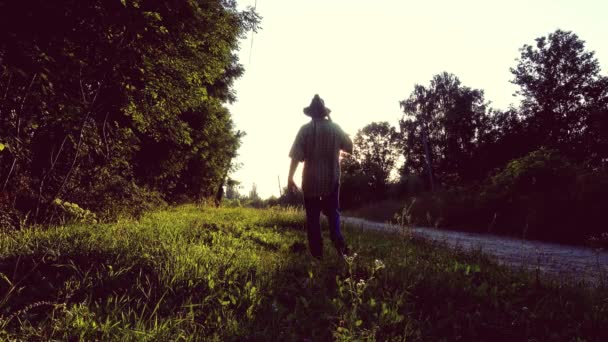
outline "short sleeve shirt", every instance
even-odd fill
[[[302,189],[305,197],[325,196],[336,190],[340,181],[340,165],[339,161],[340,151],[344,151],[348,153],[352,153],[352,141],[338,125],[326,119],[312,119],[310,122],[302,126],[297,135],[289,153],[290,158],[300,161],[304,161],[304,167],[302,181]]]

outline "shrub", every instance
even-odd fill
[[[53,204],[58,214],[59,222],[63,224],[68,223],[74,222],[93,223],[97,223],[97,218],[95,214],[88,210],[81,208],[78,204],[65,201],[63,201],[60,199],[55,199]]]
[[[5,231],[15,230],[20,228],[20,222],[18,212],[10,207],[8,203],[3,201],[0,195],[0,232]]]
[[[502,170],[488,180],[480,196],[480,209],[487,214],[491,212],[496,213],[497,229],[502,232],[515,234],[533,238],[567,241],[580,240],[579,232],[574,229],[575,222],[571,208],[574,200],[573,195],[578,170],[556,151],[552,150],[540,149],[521,158],[512,161]]]
[[[103,220],[113,220],[119,217],[130,217],[139,218],[146,212],[159,208],[165,207],[167,204],[163,198],[163,196],[160,192],[151,190],[146,187],[139,186],[133,182],[118,180],[113,183],[97,190],[98,194],[95,200],[91,202],[95,210]]]
[[[379,221],[389,220],[395,212],[401,211],[394,206],[411,205],[410,212],[414,224],[470,231],[496,233],[526,238],[580,244],[587,243],[591,237],[599,237],[606,232],[605,214],[608,210],[608,173],[604,171],[590,171],[574,165],[554,150],[540,149],[518,159],[512,161],[482,183],[419,194],[402,200],[384,201],[369,204],[351,212],[356,215]]]

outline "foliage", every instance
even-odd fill
[[[291,191],[288,187],[283,187],[281,195],[278,199],[274,195],[263,201],[258,207],[271,208],[277,206],[288,208],[302,208],[304,201],[303,194],[300,188]]]
[[[59,212],[59,221],[63,224],[70,222],[95,223],[97,223],[97,219],[95,214],[88,210],[81,208],[78,204],[72,203],[58,199],[56,199],[53,203]]]
[[[585,50],[584,42],[575,34],[568,31],[557,30],[546,37],[537,38],[535,46],[525,45],[520,49],[521,54],[516,67],[511,69],[514,76],[513,82],[521,87],[518,92],[523,98],[521,106],[521,114],[526,118],[529,129],[527,140],[533,150],[541,145],[556,149],[569,158],[579,161],[588,162],[594,165],[604,165],[608,157],[605,140],[605,129],[597,126],[604,126],[608,119],[606,110],[608,106],[608,77],[600,75],[600,65],[593,52]],[[599,144],[593,139],[602,137]]]
[[[417,84],[409,98],[400,102],[404,113],[399,123],[405,140],[404,149],[405,162],[402,169],[402,174],[425,174],[429,183],[433,188],[436,182],[440,184],[453,184],[464,181],[469,180],[474,172],[473,161],[474,152],[477,147],[480,135],[484,133],[487,125],[486,106],[483,91],[463,86],[460,81],[455,75],[444,72],[433,77],[428,88]]]
[[[475,166],[470,168],[471,181],[482,181],[493,174],[504,168],[507,163],[515,159],[520,158],[534,150],[528,140],[530,132],[528,130],[526,124],[520,117],[516,109],[511,108],[505,111],[495,110],[490,110],[485,120],[485,127],[479,137],[477,146],[473,152],[473,158],[471,162]]]
[[[239,199],[241,196],[238,190],[242,188],[241,183],[242,182],[240,182],[231,178],[228,178],[226,182],[226,193],[225,197],[228,199],[233,200]]]
[[[19,229],[21,225],[18,214],[11,207],[9,200],[6,195],[0,194],[0,231],[7,231],[12,230]]]
[[[351,208],[359,206],[371,200],[371,177],[363,171],[361,163],[354,154],[343,154],[340,161],[341,173],[340,200],[340,206],[343,208]]]
[[[525,157],[511,161],[501,172],[491,178],[491,187],[503,193],[524,194],[533,193],[546,193],[556,188],[556,184],[566,185],[572,177],[574,173],[573,167],[555,150],[540,149],[531,153]]]
[[[142,0],[114,1],[88,1],[62,0],[51,3],[38,0],[0,1],[0,91],[3,95],[0,105],[0,140],[5,148],[0,153],[0,186],[12,199],[15,209],[24,214],[30,212],[34,222],[52,221],[54,199],[59,198],[97,212],[107,213],[110,206],[118,202],[128,206],[132,204],[128,199],[143,192],[159,193],[168,201],[199,200],[213,195],[226,176],[243,134],[235,129],[224,103],[235,99],[231,83],[244,72],[235,55],[239,40],[248,30],[255,29],[259,18],[252,10],[240,12],[233,1],[185,1],[162,2]]]
[[[353,156],[360,165],[361,172],[368,177],[368,184],[369,188],[367,194],[382,196],[386,192],[390,177],[398,158],[401,140],[400,136],[392,126],[387,122],[373,122],[358,131],[354,138],[354,147]],[[350,170],[348,164],[345,169],[345,173]]]
[[[328,250],[323,262],[313,262],[304,248],[298,248],[306,238],[303,212],[295,210],[197,207],[190,205],[144,215],[140,220],[127,220],[112,224],[77,224],[45,230],[25,229],[0,235],[0,339],[7,340],[320,340],[363,338],[381,340],[574,340],[601,341],[607,338],[608,309],[606,288],[590,288],[580,283],[563,283],[499,266],[477,252],[467,253],[416,238],[398,239],[395,235],[346,226],[344,232],[356,255],[344,260]]]
[[[513,161],[484,182],[467,186],[453,187],[439,191],[410,195],[368,204],[349,212],[349,214],[382,222],[391,219],[394,212],[407,205],[411,205],[411,215],[414,224],[469,231],[509,235],[519,238],[544,240],[570,244],[586,244],[592,237],[599,237],[607,231],[603,222],[608,203],[608,176],[605,172],[589,171],[572,163],[554,150],[540,149]]]
[[[341,179],[341,208],[353,208],[373,200],[382,198],[388,195],[391,187],[391,174],[395,169],[400,152],[401,136],[388,122],[373,122],[358,131],[354,138],[353,154],[343,154],[340,161],[342,174]]]
[[[249,197],[248,198],[252,200],[260,200],[260,197],[257,191],[257,186],[254,182],[249,193]]]
[[[343,205],[353,213],[382,221],[391,219],[395,207],[413,203],[411,216],[420,224],[433,226],[437,222],[448,228],[498,233],[571,243],[583,243],[593,236],[601,236],[605,231],[603,214],[608,208],[607,196],[608,128],[608,77],[600,74],[599,62],[578,36],[571,32],[557,30],[547,36],[538,38],[533,45],[525,44],[515,67],[511,69],[522,100],[520,105],[503,110],[492,109],[485,101],[483,91],[464,86],[455,75],[444,72],[433,77],[428,86],[416,85],[408,98],[401,102],[403,117],[399,122],[403,143],[403,161],[399,183],[388,185],[393,190],[377,197],[369,196],[370,172],[365,170],[360,160],[345,157],[342,162],[344,172]],[[376,142],[374,147],[387,154],[391,150]],[[422,178],[425,186],[419,184]]]
[[[577,170],[555,150],[539,149],[522,158],[511,161],[501,172],[491,178],[489,183],[481,193],[481,202],[496,214],[499,221],[499,227],[511,224],[522,228],[521,235],[532,238],[549,239],[574,242],[586,239],[590,228],[575,228],[581,223],[573,213],[567,216],[555,215],[556,212],[565,213],[577,206],[574,195]]]

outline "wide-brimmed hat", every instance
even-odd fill
[[[331,110],[325,106],[323,99],[320,98],[318,94],[315,94],[309,106],[304,108],[304,113],[309,116],[314,117],[322,117],[326,116],[330,114]]]

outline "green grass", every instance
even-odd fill
[[[215,209],[190,205],[147,214],[141,220],[95,225],[72,225],[41,230],[29,229],[0,235],[0,340],[147,340],[151,341],[190,340],[314,340],[421,340],[485,340],[498,341],[541,340],[608,341],[608,291],[603,287],[594,289],[580,284],[560,284],[498,266],[480,253],[466,253],[437,244],[411,238],[345,227],[344,232],[356,255],[343,260],[337,256],[326,239],[326,258],[321,262],[312,261],[305,248],[304,218],[300,211],[275,209],[261,210],[239,208]]]

